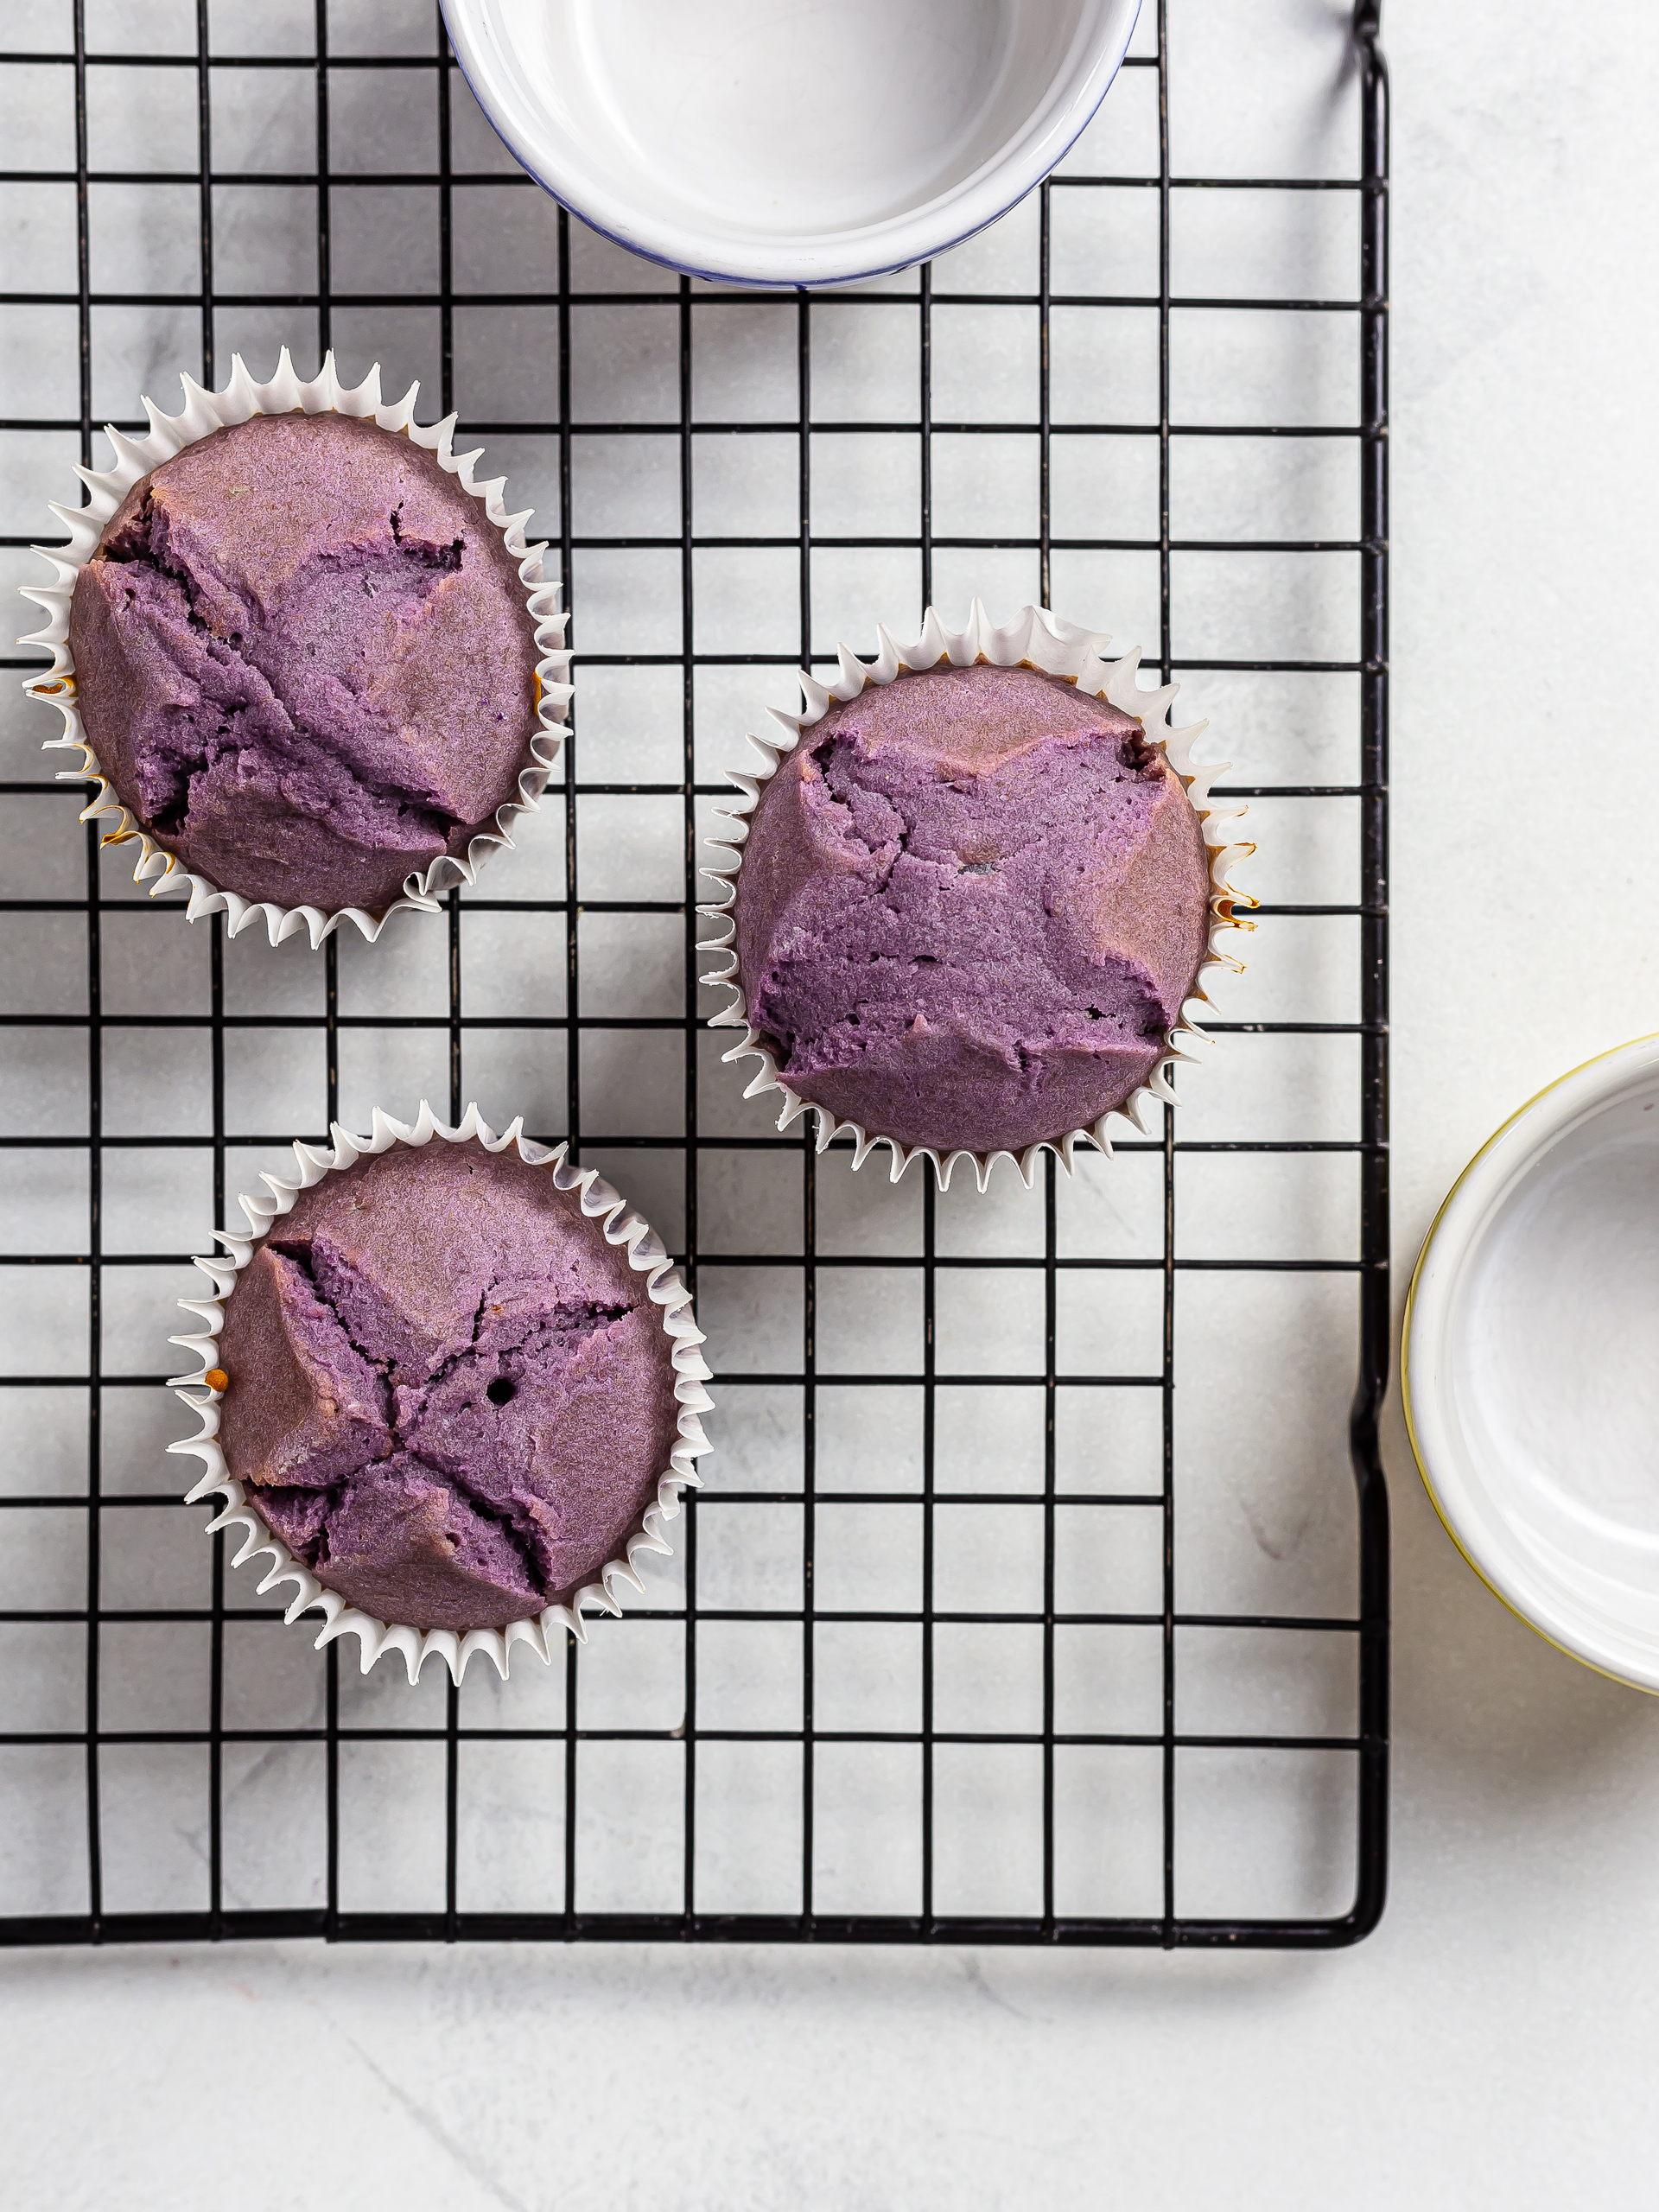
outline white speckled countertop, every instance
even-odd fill
[[[1433,1520],[1393,1411],[1386,1431],[1396,1528],[1393,1882],[1382,1929],[1353,1953],[1324,1956],[768,1950],[256,1948],[0,1955],[0,2193],[10,2205],[272,2208],[350,2203],[536,2212],[583,2198],[672,2208],[1141,2206],[1201,2212],[1460,2212],[1473,2204],[1621,2212],[1653,2202],[1656,2139],[1648,2030],[1659,2006],[1659,1707],[1547,1649],[1478,1586]],[[1659,18],[1624,0],[1572,27],[1542,0],[1389,0],[1385,41],[1394,74],[1395,1212],[1400,1288],[1440,1196],[1470,1153],[1516,1105],[1564,1068],[1659,1022],[1647,823],[1659,795],[1649,672],[1656,591],[1652,207],[1659,195]],[[6,4],[3,45],[22,44],[30,8]],[[1334,0],[1300,0],[1322,38]]]

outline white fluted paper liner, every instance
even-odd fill
[[[1196,764],[1191,748],[1207,727],[1202,720],[1176,730],[1168,718],[1178,685],[1144,690],[1136,679],[1141,654],[1133,649],[1109,661],[1101,652],[1110,639],[1028,606],[1006,627],[996,627],[976,598],[966,629],[951,632],[930,607],[918,642],[901,645],[878,625],[879,658],[866,664],[842,644],[837,679],[826,688],[804,670],[798,676],[807,706],[801,715],[767,709],[786,734],[783,744],[749,735],[760,763],[755,771],[727,771],[743,798],[720,817],[732,826],[709,842],[728,855],[702,870],[721,882],[721,896],[698,910],[719,926],[698,950],[720,956],[702,980],[731,986],[734,1000],[709,1025],[742,1029],[742,1039],[721,1057],[728,1062],[752,1057],[761,1063],[743,1096],[781,1093],[780,1131],[809,1109],[817,1117],[817,1149],[821,1154],[838,1135],[852,1138],[855,1170],[880,1143],[890,1146],[894,1183],[918,1154],[931,1164],[941,1189],[947,1188],[957,1160],[970,1162],[982,1193],[997,1159],[1011,1159],[1029,1188],[1041,1153],[1052,1151],[1070,1173],[1075,1147],[1090,1143],[1109,1155],[1109,1112],[1092,1124],[1014,1153],[941,1153],[872,1132],[802,1096],[790,1086],[761,1036],[749,1024],[735,944],[735,892],[753,808],[780,761],[832,705],[856,697],[868,684],[889,684],[904,674],[941,664],[1026,665],[1073,683],[1141,721],[1147,741],[1162,748],[1199,817],[1209,855],[1211,920],[1207,947],[1188,998],[1209,1002],[1202,978],[1216,966],[1238,972],[1241,963],[1217,945],[1222,932],[1254,925],[1236,919],[1234,909],[1256,901],[1231,889],[1228,869],[1255,849],[1253,844],[1225,842],[1224,826],[1244,810],[1211,805],[1209,785],[1230,763]],[[1183,1007],[1149,1077],[1115,1111],[1145,1135],[1139,1109],[1147,1098],[1177,1103],[1169,1074],[1174,1062],[1192,1058],[1180,1039],[1209,1040]]]
[[[249,1229],[218,1231],[225,1253],[195,1260],[214,1287],[212,1298],[179,1303],[202,1324],[200,1332],[168,1339],[200,1359],[197,1374],[171,1378],[170,1387],[202,1423],[197,1433],[167,1448],[202,1460],[204,1471],[186,1494],[188,1505],[217,1496],[225,1502],[206,1530],[239,1529],[244,1534],[234,1567],[265,1555],[270,1562],[257,1586],[260,1595],[285,1583],[294,1586],[287,1621],[319,1606],[326,1616],[316,1648],[351,1633],[359,1638],[363,1673],[390,1651],[403,1656],[412,1684],[429,1657],[440,1659],[458,1683],[473,1654],[483,1651],[505,1678],[513,1648],[527,1644],[543,1662],[550,1658],[550,1638],[561,1627],[584,1641],[583,1605],[620,1615],[620,1585],[645,1594],[633,1561],[643,1554],[672,1554],[663,1529],[678,1515],[682,1490],[700,1485],[693,1461],[710,1448],[699,1418],[712,1403],[703,1386],[709,1378],[689,1294],[656,1234],[594,1171],[569,1165],[564,1144],[550,1151],[524,1138],[521,1116],[497,1136],[472,1104],[456,1128],[439,1122],[423,1101],[416,1122],[408,1126],[374,1109],[369,1137],[354,1136],[336,1123],[333,1147],[294,1144],[297,1171],[292,1178],[262,1175],[270,1196],[240,1198]],[[475,1139],[492,1153],[515,1145],[525,1164],[545,1167],[561,1192],[579,1192],[582,1212],[599,1224],[607,1242],[626,1249],[629,1267],[643,1274],[672,1345],[678,1434],[652,1505],[645,1510],[621,1548],[570,1600],[499,1629],[429,1630],[377,1620],[322,1585],[270,1529],[250,1500],[257,1496],[231,1475],[219,1441],[220,1393],[208,1386],[226,1300],[272,1222],[289,1211],[298,1192],[396,1144],[421,1147],[435,1139],[456,1144]]]
[[[82,766],[60,773],[62,780],[90,780],[99,788],[80,819],[117,817],[101,841],[107,845],[139,841],[135,882],[154,879],[150,896],[189,884],[188,919],[223,912],[232,936],[263,918],[273,945],[304,928],[314,950],[346,919],[372,942],[391,915],[408,909],[437,912],[439,893],[458,882],[470,883],[497,849],[512,846],[512,824],[523,813],[535,811],[557,756],[570,690],[559,586],[543,572],[543,545],[527,542],[523,527],[532,510],[509,514],[502,499],[505,478],[476,480],[473,469],[483,452],[454,453],[454,415],[426,427],[413,421],[418,385],[395,404],[382,404],[378,364],[356,388],[340,385],[330,352],[315,381],[302,382],[284,346],[271,381],[257,383],[238,354],[224,391],[211,393],[184,374],[185,408],[171,417],[144,398],[151,431],[138,441],[106,424],[117,465],[105,473],[76,468],[90,496],[82,508],[48,504],[70,536],[67,548],[34,547],[55,569],[54,582],[21,589],[48,617],[44,627],[19,641],[51,649],[52,668],[25,679],[24,691],[60,709],[63,734],[45,742],[46,749],[79,750]],[[254,415],[296,412],[368,417],[423,448],[477,500],[518,563],[539,654],[537,726],[528,734],[517,801],[497,810],[494,830],[474,836],[464,855],[442,855],[404,880],[404,893],[378,918],[354,906],[326,913],[315,906],[253,902],[188,870],[130,816],[104,775],[79,715],[68,636],[70,602],[77,578],[107,523],[135,482],[188,445]]]

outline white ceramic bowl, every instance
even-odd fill
[[[1140,0],[442,0],[452,46],[478,100],[513,155],[547,189],[588,223],[628,248],[684,271],[744,284],[789,286],[852,281],[907,266],[958,243],[1005,212],[1052,168],[1087,124],[1116,74],[1133,30]]]
[[[1649,1691],[1659,1691],[1659,1036],[1625,1045],[1562,1077],[1516,1115],[1475,1157],[1448,1197],[1421,1255],[1408,1306],[1402,1365],[1412,1443],[1433,1503],[1470,1562],[1503,1599],[1549,1639],[1592,1666]]]

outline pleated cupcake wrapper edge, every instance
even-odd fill
[[[1138,651],[1109,661],[1100,650],[1110,639],[1028,606],[1007,626],[997,627],[976,598],[966,629],[950,632],[930,606],[918,641],[902,645],[878,624],[879,656],[872,664],[862,662],[844,644],[838,647],[839,674],[828,687],[800,671],[806,711],[767,710],[787,734],[783,743],[748,735],[760,760],[759,769],[726,771],[741,798],[715,817],[731,829],[709,833],[708,844],[729,856],[705,864],[701,873],[721,883],[721,895],[697,910],[718,926],[697,950],[717,957],[702,981],[731,988],[734,1000],[709,1026],[742,1029],[742,1039],[721,1056],[727,1063],[753,1057],[761,1064],[742,1094],[751,1098],[776,1090],[785,1099],[777,1126],[783,1131],[806,1111],[817,1116],[817,1151],[822,1154],[837,1137],[851,1137],[855,1170],[882,1143],[892,1150],[891,1179],[896,1183],[918,1155],[928,1161],[943,1191],[959,1160],[971,1163],[981,1193],[997,1160],[1011,1159],[1029,1188],[1041,1154],[1053,1151],[1069,1173],[1079,1143],[1112,1152],[1107,1125],[1116,1112],[1145,1135],[1140,1109],[1146,1100],[1177,1102],[1169,1074],[1175,1062],[1193,1058],[1179,1040],[1208,1037],[1182,1007],[1151,1074],[1124,1103],[1092,1123],[1019,1152],[941,1152],[872,1132],[802,1096],[790,1084],[761,1035],[750,1027],[736,950],[735,900],[750,817],[780,762],[834,703],[853,700],[870,683],[889,684],[903,674],[949,664],[1025,665],[1065,678],[1141,721],[1147,741],[1161,747],[1198,816],[1210,861],[1210,922],[1206,947],[1187,999],[1210,1002],[1202,979],[1213,968],[1240,972],[1242,963],[1217,946],[1222,932],[1255,926],[1235,913],[1257,901],[1231,888],[1229,869],[1256,849],[1252,843],[1220,842],[1211,835],[1245,810],[1211,804],[1210,785],[1230,764],[1194,762],[1191,748],[1209,725],[1202,721],[1175,729],[1168,717],[1179,685],[1145,690],[1137,683]]]
[[[184,374],[185,408],[168,416],[145,397],[150,432],[140,440],[105,425],[117,464],[106,473],[76,468],[90,495],[84,508],[48,505],[69,535],[68,546],[31,548],[55,569],[55,582],[20,589],[48,618],[45,626],[19,641],[51,649],[53,667],[24,678],[24,692],[60,709],[64,730],[42,748],[79,750],[83,764],[59,779],[92,781],[99,789],[79,819],[115,819],[102,844],[140,843],[134,881],[153,880],[150,896],[189,884],[188,919],[224,912],[232,936],[263,918],[273,945],[304,929],[314,950],[344,921],[350,920],[372,942],[393,914],[407,910],[437,912],[439,894],[456,883],[470,883],[497,849],[512,847],[512,824],[523,814],[535,811],[556,761],[570,692],[569,664],[558,584],[544,577],[542,543],[527,542],[523,527],[531,510],[509,514],[502,498],[505,477],[475,481],[473,469],[483,449],[457,455],[453,450],[454,415],[427,427],[413,422],[418,385],[395,404],[382,404],[378,364],[355,388],[341,385],[330,352],[316,380],[301,381],[284,346],[270,382],[257,383],[238,354],[223,391],[211,393]],[[189,870],[136,821],[105,777],[79,713],[68,634],[70,601],[79,570],[94,550],[102,530],[135,482],[186,447],[255,415],[296,412],[372,418],[384,430],[408,435],[476,499],[516,561],[536,631],[539,690],[537,719],[518,778],[518,798],[497,809],[494,829],[474,836],[464,856],[444,854],[406,878],[404,893],[378,918],[353,906],[334,911],[250,900]]]
[[[619,1586],[645,1594],[633,1561],[643,1554],[672,1554],[664,1528],[678,1516],[683,1490],[701,1487],[694,1461],[710,1449],[700,1417],[713,1404],[703,1386],[710,1377],[688,1291],[655,1232],[595,1171],[569,1165],[565,1144],[548,1150],[523,1136],[521,1116],[498,1136],[472,1104],[455,1128],[440,1122],[424,1101],[416,1122],[406,1125],[375,1108],[366,1139],[334,1125],[332,1147],[294,1144],[296,1176],[261,1175],[270,1196],[240,1198],[248,1228],[216,1232],[224,1252],[195,1259],[214,1287],[213,1297],[178,1301],[203,1327],[168,1340],[201,1361],[198,1373],[170,1378],[168,1387],[201,1421],[198,1433],[168,1445],[169,1452],[200,1458],[204,1471],[185,1495],[188,1505],[218,1496],[225,1502],[205,1531],[242,1530],[233,1567],[268,1554],[270,1562],[257,1586],[260,1595],[287,1583],[295,1586],[284,1616],[291,1624],[310,1608],[326,1616],[316,1649],[349,1633],[358,1637],[364,1674],[390,1651],[402,1655],[412,1684],[429,1659],[440,1659],[458,1684],[473,1655],[483,1651],[505,1678],[513,1647],[525,1643],[544,1662],[550,1658],[550,1639],[561,1626],[584,1642],[583,1606],[620,1616]],[[561,1192],[579,1192],[582,1215],[599,1223],[608,1243],[626,1248],[629,1266],[643,1275],[672,1345],[678,1434],[653,1503],[643,1510],[621,1548],[571,1599],[501,1629],[430,1630],[378,1620],[323,1585],[269,1527],[257,1509],[257,1493],[231,1475],[219,1439],[220,1394],[205,1380],[214,1367],[226,1300],[272,1223],[290,1211],[297,1192],[397,1144],[422,1147],[435,1139],[459,1144],[474,1139],[493,1153],[515,1146],[525,1164],[547,1169]]]

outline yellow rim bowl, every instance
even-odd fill
[[[1548,1640],[1592,1667],[1649,1692],[1659,1692],[1659,1036],[1644,1036],[1559,1077],[1508,1120],[1471,1160],[1443,1203],[1419,1256],[1407,1304],[1402,1352],[1403,1400],[1413,1451],[1435,1510],[1472,1567],[1506,1605]]]

